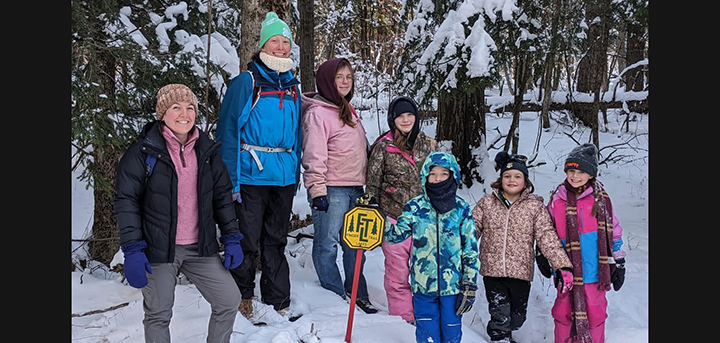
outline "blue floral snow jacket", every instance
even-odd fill
[[[478,241],[470,207],[466,201],[459,196],[455,197],[455,208],[445,213],[439,214],[431,204],[426,192],[425,184],[431,167],[437,165],[447,168],[452,171],[458,185],[460,184],[460,174],[459,167],[454,156],[443,152],[432,152],[424,162],[420,175],[421,182],[424,193],[409,200],[406,204],[402,213],[395,224],[388,225],[384,237],[389,244],[395,244],[403,241],[412,235],[413,245],[411,256],[411,285],[413,293],[442,296],[459,294],[461,290],[461,283],[465,281],[476,283],[479,268],[478,249]]]

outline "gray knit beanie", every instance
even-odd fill
[[[578,169],[594,177],[597,177],[598,165],[598,161],[597,156],[598,152],[596,146],[591,143],[585,143],[576,147],[571,151],[566,159],[564,170],[566,172],[570,169]]]

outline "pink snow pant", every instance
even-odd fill
[[[381,246],[385,259],[384,260],[385,271],[384,278],[384,286],[388,302],[388,311],[390,315],[400,315],[405,321],[410,321],[414,320],[412,296],[411,288],[409,282],[409,275],[410,271],[409,264],[410,255],[412,248],[412,236],[411,237],[397,244],[391,244],[383,242]]]
[[[585,284],[585,289],[587,308],[587,313],[591,337],[594,343],[604,343],[605,322],[607,317],[607,306],[606,291],[598,290],[598,282]],[[555,327],[554,331],[555,343],[565,343],[565,339],[570,336],[570,330],[572,322],[572,304],[570,300],[569,293],[560,293],[559,291],[552,310],[552,315],[554,319]],[[573,340],[568,340],[568,343],[573,343]]]

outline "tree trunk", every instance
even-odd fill
[[[252,60],[252,56],[260,50],[259,44],[259,40],[262,23],[268,12],[275,12],[279,18],[286,22],[291,29],[293,29],[288,20],[288,13],[289,5],[287,0],[243,0],[241,8],[241,14],[242,18],[241,23],[241,43],[238,49],[238,54],[240,61],[240,71],[245,70],[248,63]]]
[[[298,36],[298,44],[300,47],[300,73],[301,87],[303,92],[310,92],[315,90],[315,60],[314,37],[314,28],[315,24],[314,17],[314,0],[298,0],[298,9],[300,13],[300,24]]]
[[[523,53],[516,58],[515,82],[516,88],[514,95],[513,118],[512,123],[509,129],[504,147],[504,151],[510,151],[512,147],[511,153],[516,154],[518,153],[519,134],[519,122],[520,112],[523,102],[523,97],[525,93],[529,71],[528,64],[529,62],[528,55]]]
[[[591,128],[593,140],[597,147],[599,141],[598,134],[599,94],[601,90],[604,76],[607,71],[607,39],[609,31],[608,0],[588,0],[586,3],[586,14],[585,19],[589,26],[585,47],[587,52],[578,65],[578,71],[577,90],[580,92],[595,93],[595,105],[588,108],[583,106],[578,107],[574,114],[584,125]]]
[[[542,101],[542,109],[541,113],[542,127],[546,129],[550,128],[549,109],[551,101],[552,89],[553,71],[555,68],[555,55],[557,50],[558,32],[558,28],[560,24],[560,18],[562,11],[561,9],[562,5],[562,0],[556,0],[555,5],[555,15],[553,16],[551,28],[551,43],[549,51],[546,58],[542,89],[544,90],[544,95]]]
[[[480,163],[472,152],[482,143],[481,135],[485,135],[485,119],[484,88],[472,94],[468,94],[458,89],[454,89],[450,92],[441,92],[438,98],[437,127],[436,140],[449,140],[453,141],[452,153],[458,160],[460,168],[462,182],[469,187],[475,182],[485,182],[476,170]]]
[[[93,156],[96,169],[96,173],[94,179],[94,208],[92,232],[93,239],[88,243],[90,258],[99,262],[109,265],[119,248],[119,234],[117,224],[117,219],[114,213],[114,189],[107,187],[107,184],[114,185],[117,165],[123,153],[115,150],[111,145],[105,145],[102,149],[97,149],[93,152]]]
[[[628,25],[628,35],[626,57],[627,55],[627,65],[631,65],[645,59],[645,51],[644,28],[638,25]],[[639,66],[632,70],[627,71],[624,78],[626,81],[625,91],[643,91],[645,83],[643,70],[644,70],[643,66]],[[638,101],[629,101],[628,106],[631,111],[637,112],[639,103]]]
[[[109,265],[119,247],[119,234],[117,226],[117,219],[114,213],[114,189],[116,168],[122,153],[114,148],[111,142],[103,140],[95,142],[92,154],[95,171],[93,179],[94,197],[94,208],[92,232],[93,240],[88,243],[90,259]],[[114,107],[115,82],[114,78],[116,66],[116,62],[112,54],[105,50],[99,53],[97,57],[99,64],[98,82],[103,91],[109,98],[102,103],[103,109],[94,117],[93,128],[95,137],[106,137],[114,126],[108,114],[118,112]]]

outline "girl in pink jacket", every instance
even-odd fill
[[[305,170],[303,176],[312,212],[314,228],[314,240],[312,252],[313,261],[321,286],[334,292],[345,299],[351,294],[355,265],[356,252],[339,239],[345,212],[354,206],[357,199],[364,194],[365,176],[367,161],[367,138],[362,123],[349,102],[352,98],[354,87],[354,75],[349,61],[344,58],[335,58],[324,62],[316,71],[316,81],[318,92],[302,93],[303,127],[303,148],[302,165]],[[356,305],[367,313],[374,313],[378,311],[369,301],[366,280],[362,274],[365,257],[363,251],[358,287]],[[345,276],[344,283],[336,262],[338,245],[342,247]]]
[[[596,146],[587,142],[573,149],[567,157],[564,168],[566,175],[565,182],[557,187],[548,205],[548,209],[555,222],[557,233],[567,251],[573,265],[574,283],[571,292],[565,293],[558,292],[552,311],[555,324],[554,334],[556,343],[569,342],[588,342],[603,343],[607,306],[606,292],[612,287],[617,292],[623,284],[625,271],[625,253],[622,249],[622,228],[615,216],[610,198],[600,182],[596,179],[598,166]]]

